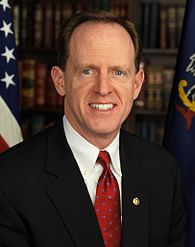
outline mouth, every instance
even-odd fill
[[[115,105],[111,103],[107,103],[101,104],[103,103],[96,104],[98,103],[91,103],[93,104],[89,104],[91,108],[96,109],[94,110],[105,111],[112,110],[113,109]]]

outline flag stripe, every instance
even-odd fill
[[[0,136],[0,153],[3,152],[9,148],[8,144],[7,144],[1,135]]]

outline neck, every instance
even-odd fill
[[[100,150],[102,150],[109,146],[113,141],[116,137],[120,129],[115,129],[117,130],[108,133],[104,133],[94,132],[90,131],[90,134],[89,132],[85,130],[85,131],[81,128],[79,127],[81,126],[76,126],[66,117],[67,120],[71,127],[81,136],[87,141],[98,148]]]
[[[102,150],[109,146],[113,141],[116,137],[118,133],[118,130],[114,135],[110,136],[111,135],[107,136],[104,134],[100,135],[96,135],[88,137],[89,136],[82,135],[82,133],[79,133],[80,135],[93,145],[97,147],[98,149]]]

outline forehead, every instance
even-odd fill
[[[134,52],[134,48],[132,40],[127,30],[120,25],[116,23],[100,23],[90,22],[86,22],[84,23],[79,25],[73,32],[70,41],[70,50],[72,50],[72,52],[85,47],[85,49],[90,47],[91,49],[95,49],[99,47],[107,49],[116,48],[122,48],[122,47],[127,50],[129,49],[132,52],[130,53]]]

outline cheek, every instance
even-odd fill
[[[133,100],[134,92],[134,88],[132,83],[129,83],[125,85],[124,86],[119,88],[118,90],[121,100],[125,102],[129,102],[128,103]]]
[[[84,104],[86,103],[86,99],[88,94],[88,91],[86,87],[82,85],[75,84],[71,86],[68,91],[66,96],[67,96],[68,101],[71,102],[72,106],[72,107],[80,109],[80,111],[86,110],[85,109]]]
[[[123,89],[123,93],[121,95],[121,99],[123,107],[124,114],[127,115],[128,115],[131,110],[134,100],[134,91],[133,87],[126,87],[124,91]]]

